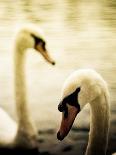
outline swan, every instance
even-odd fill
[[[0,110],[0,148],[33,148],[31,149],[38,147],[37,138],[37,132],[34,125],[27,106],[26,91],[25,79],[24,68],[25,62],[26,52],[28,48],[34,48],[37,52],[41,53],[44,58],[51,64],[54,65],[55,63],[54,61],[49,55],[46,48],[46,43],[42,34],[38,27],[35,26],[30,24],[21,28],[17,33],[16,37],[15,38],[14,57],[14,70],[15,74],[14,77],[15,93],[17,117],[17,122],[16,122],[9,116],[7,112],[5,112],[1,107]]]
[[[70,130],[77,114],[82,110],[84,106],[88,103],[90,104],[91,117],[90,126],[90,130],[88,143],[85,155],[106,155],[107,143],[108,143],[109,123],[109,119],[110,115],[109,104],[110,101],[108,88],[106,83],[103,79],[97,72],[92,69],[80,69],[71,74],[64,84],[64,85],[62,90],[61,101],[58,106],[58,110],[63,113],[62,114],[62,119],[59,131],[58,130],[57,136],[58,140],[62,140],[66,137]]]

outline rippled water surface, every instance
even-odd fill
[[[58,128],[61,117],[60,113],[57,110],[57,106],[60,99],[61,88],[67,76],[75,70],[82,68],[92,68],[98,71],[108,83],[110,92],[111,100],[111,121],[113,125],[112,130],[116,136],[116,65],[116,1],[114,0],[52,0],[0,0],[0,70],[0,106],[4,108],[11,115],[16,119],[15,114],[15,109],[13,75],[13,48],[14,42],[13,42],[15,30],[16,28],[25,23],[34,23],[43,29],[46,37],[47,43],[48,48],[52,57],[56,60],[56,66],[52,66],[46,63],[44,59],[39,55],[31,50],[28,51],[27,62],[27,75],[26,77],[28,93],[28,98],[29,104],[31,108],[31,112],[36,122],[36,124],[39,129],[48,128]],[[86,108],[76,120],[76,123],[83,124],[88,122],[83,120],[83,116],[87,114]],[[90,118],[88,116],[87,120]]]

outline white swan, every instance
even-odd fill
[[[28,108],[26,102],[26,95],[25,80],[24,67],[26,50],[29,48],[34,48],[43,55],[44,58],[50,63],[54,65],[55,63],[50,57],[47,52],[44,39],[40,31],[37,26],[32,25],[28,25],[20,29],[21,30],[17,33],[15,45],[15,58],[14,56],[15,61],[14,66],[15,64],[15,87],[16,95],[15,93],[16,99],[16,106],[18,121],[17,123],[13,120],[11,118],[3,109],[0,109],[0,147],[11,148],[17,147],[24,148],[33,148],[37,147],[37,133],[33,124],[33,122],[29,113]]]
[[[106,82],[103,79],[100,75],[93,70],[89,69],[80,69],[72,74],[67,80],[64,85],[62,94],[62,98],[60,103],[58,107],[59,111],[62,112],[62,120],[60,128],[57,134],[57,138],[62,141],[64,138],[68,133],[71,128],[72,125],[77,114],[83,108],[85,104],[89,103],[91,108],[91,117],[90,128],[89,139],[85,155],[105,155],[106,153],[107,143],[108,139],[109,123],[109,94]]]

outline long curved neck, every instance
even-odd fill
[[[109,122],[109,104],[108,97],[104,94],[101,95],[103,96],[98,97],[90,104],[91,110],[91,116],[90,127],[89,140],[86,152],[86,155],[106,155],[106,151],[108,139]]]
[[[28,135],[33,133],[33,128],[32,121],[30,117],[28,108],[26,102],[27,102],[26,99],[26,87],[25,82],[24,78],[25,80],[24,67],[25,57],[23,49],[21,49],[17,47],[15,51],[15,89],[16,95],[15,93],[16,99],[16,105],[18,120],[18,129],[17,136],[21,137],[21,134],[24,134],[26,132],[27,136]]]

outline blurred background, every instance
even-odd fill
[[[14,94],[14,83],[13,79],[14,75],[13,70],[13,55],[14,37],[15,29],[21,25],[27,23],[34,23],[40,27],[44,31],[48,50],[56,62],[56,66],[51,66],[50,64],[46,63],[44,59],[37,53],[30,50],[28,52],[26,70],[26,76],[28,99],[30,110],[39,132],[38,136],[40,145],[40,151],[47,151],[54,154],[59,154],[59,152],[63,154],[70,154],[79,152],[84,153],[87,142],[89,123],[89,107],[87,107],[79,114],[69,135],[63,142],[57,142],[56,133],[59,127],[61,118],[61,113],[58,112],[57,107],[60,100],[61,90],[63,84],[66,78],[74,71],[80,68],[92,68],[99,72],[107,82],[109,87],[111,99],[111,125],[110,132],[111,148],[116,149],[116,76],[116,5],[116,0],[41,0],[0,0],[0,90],[2,90],[0,94],[0,106],[3,108],[16,120],[16,116]]]

